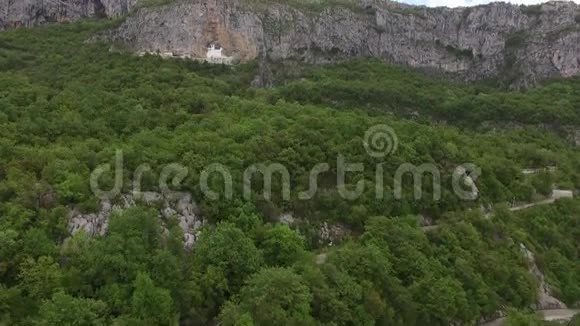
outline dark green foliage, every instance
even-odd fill
[[[174,325],[175,321],[172,315],[172,299],[168,290],[156,287],[147,273],[139,273],[134,283],[134,291],[131,300],[131,315],[139,324],[154,325]]]
[[[194,267],[192,281],[192,285],[194,296],[194,307],[192,313],[202,320],[216,316],[220,308],[232,295],[236,294],[251,275],[259,271],[263,264],[263,256],[255,246],[251,238],[245,235],[242,230],[229,223],[221,223],[214,229],[205,231],[197,244],[194,254]]]
[[[541,194],[546,196],[551,195],[554,182],[552,174],[548,172],[543,172],[533,176],[532,180],[532,184],[535,189]]]
[[[537,259],[542,268],[546,271],[550,283],[556,290],[563,301],[571,305],[578,301],[580,297],[580,268],[578,261],[580,254],[580,232],[578,227],[580,223],[579,213],[580,209],[576,202],[567,200],[550,207],[540,207],[528,212],[523,213],[520,218],[516,219],[518,225],[527,235],[526,242],[535,249],[538,255]]]
[[[284,225],[278,225],[267,230],[264,235],[264,239],[261,244],[265,259],[268,264],[274,266],[292,266],[304,253],[304,239],[295,231]]]
[[[520,6],[521,9],[523,13],[529,16],[537,16],[541,15],[542,11],[542,5],[540,4],[536,5],[530,5],[526,6],[524,5]]]
[[[107,311],[105,303],[91,299],[77,298],[73,297],[62,292],[57,292],[52,297],[52,299],[44,301],[40,308],[39,314],[38,318],[34,321],[34,325],[87,325],[106,325],[106,319]]]
[[[227,303],[220,317],[223,325],[238,325],[242,321],[248,321],[255,325],[314,325],[314,321],[310,313],[310,308],[312,296],[308,288],[304,283],[300,276],[288,269],[276,268],[272,269],[264,269],[249,279],[248,284],[239,292],[240,303]]]
[[[213,267],[219,268],[223,275],[227,277],[228,286],[233,291],[238,291],[246,278],[260,269],[263,263],[263,259],[260,253],[250,238],[248,237],[239,229],[230,224],[222,223],[217,226],[215,230],[205,232],[196,247],[195,256],[196,268],[203,272]]]
[[[138,4],[139,7],[153,7],[166,5],[176,1],[177,0],[143,0],[145,1],[140,1]]]
[[[498,123],[580,125],[578,80],[556,81],[527,92],[513,92],[476,85],[455,85],[367,59],[325,67],[301,67],[302,76],[270,90],[249,87],[256,73],[256,64],[228,67],[110,52],[110,45],[84,41],[111,25],[87,22],[0,33],[0,324],[79,325],[134,325],[225,324],[426,325],[471,324],[506,307],[526,308],[536,301],[538,281],[530,275],[519,244],[523,243],[536,254],[537,263],[559,298],[570,304],[580,300],[578,199],[514,214],[499,209],[493,218],[482,218],[479,207],[546,198],[553,184],[568,189],[580,189],[580,158],[578,150],[557,136],[534,128],[499,130]],[[191,172],[177,190],[191,192],[207,222],[192,252],[183,249],[183,233],[176,220],[159,218],[158,207],[137,207],[114,212],[105,236],[70,235],[67,225],[71,207],[92,214],[101,206],[89,187],[89,175],[97,166],[114,161],[116,149],[124,150],[124,193],[130,192],[133,173],[139,164],[148,163],[153,170],[144,176],[144,191],[159,191],[158,178],[165,165],[178,162]],[[395,201],[391,192],[382,200],[375,199],[375,165],[383,163],[385,192],[392,191],[396,169],[404,162],[416,164],[433,163],[442,173],[442,200],[431,199],[432,186],[426,186],[424,199],[414,200],[411,195]],[[266,201],[257,185],[249,201],[242,197],[243,170],[255,163],[279,163],[287,167],[291,178],[291,199],[282,200],[280,179],[274,176],[272,200]],[[476,202],[461,201],[453,194],[451,175],[456,165],[471,161],[483,169],[477,183],[481,196]],[[376,124],[389,124],[396,132],[400,148],[381,160],[366,154],[362,136]],[[348,187],[361,180],[366,186],[360,198],[347,202],[336,190],[337,155],[342,154],[347,162],[361,162],[365,170],[347,175]],[[233,178],[233,200],[225,200],[222,177],[208,180],[210,188],[222,196],[220,200],[205,198],[199,186],[200,172],[212,162],[228,166]],[[350,238],[321,249],[320,226],[325,222],[342,225],[350,231]],[[297,194],[309,188],[309,171],[318,163],[329,163],[331,172],[319,175],[319,192],[312,200],[302,201]],[[416,214],[423,214],[443,225],[437,231],[426,233],[417,225]],[[523,176],[521,169],[558,165],[557,172]],[[286,212],[293,212],[297,222],[291,227],[269,224]],[[412,180],[402,180],[403,194],[413,194]],[[453,126],[432,124],[429,119],[447,120]],[[480,126],[483,121],[491,121],[490,133]],[[112,185],[111,174],[102,183]],[[324,250],[321,261],[314,255]],[[510,46],[521,44],[511,39]]]
[[[526,32],[527,31],[518,31],[508,35],[508,36],[505,43],[506,48],[517,48],[523,45],[525,41],[528,36]]]
[[[53,261],[52,257],[41,257],[36,261],[30,258],[21,265],[19,277],[23,285],[22,287],[24,292],[29,296],[36,299],[49,299],[56,289],[60,287],[62,282],[62,273],[58,265]]]
[[[341,109],[358,108],[370,108],[377,111],[393,112],[406,117],[417,117],[437,119],[472,128],[480,127],[484,121],[500,125],[504,125],[510,122],[526,124],[534,124],[545,122],[550,124],[575,125],[580,124],[580,113],[575,105],[580,101],[578,93],[574,91],[580,83],[578,79],[552,82],[541,88],[519,92],[511,92],[480,86],[453,85],[424,77],[402,68],[388,66],[378,62],[363,60],[326,67],[317,68],[305,73],[305,79],[289,82],[277,89],[277,97],[306,104],[323,105]],[[523,35],[515,34],[512,46],[516,47],[519,42],[523,42]],[[515,54],[515,48],[506,52]]]
[[[460,58],[463,57],[470,58],[468,59],[473,59],[474,55],[473,54],[473,50],[469,49],[462,49],[449,45],[445,46],[445,48],[448,52],[449,52]]]

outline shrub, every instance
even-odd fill
[[[521,6],[521,9],[523,13],[529,16],[537,16],[541,15],[542,11],[542,5],[531,5],[529,6]]]
[[[525,31],[519,31],[513,33],[509,35],[505,42],[506,49],[507,48],[518,48],[523,45],[525,41],[527,36]]]

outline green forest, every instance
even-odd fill
[[[368,59],[323,66],[279,66],[276,86],[267,89],[250,86],[259,68],[257,62],[235,66],[210,65],[181,59],[168,60],[152,55],[139,57],[93,38],[116,23],[87,21],[76,23],[0,32],[0,325],[472,325],[506,311],[508,326],[545,325],[530,308],[538,299],[539,280],[531,274],[521,246],[529,248],[556,297],[570,307],[580,304],[580,199],[564,199],[514,213],[509,206],[548,199],[553,189],[580,190],[580,151],[565,138],[558,126],[580,127],[580,79],[556,80],[527,91],[510,91],[487,84],[458,84]],[[100,205],[89,184],[92,171],[103,164],[114,164],[117,150],[124,154],[122,193],[131,193],[133,172],[144,163],[152,168],[144,177],[144,191],[159,191],[159,179],[165,166],[178,163],[190,172],[174,190],[191,193],[205,222],[193,249],[184,248],[184,235],[176,218],[160,219],[159,208],[141,204],[113,213],[105,235],[92,237],[81,231],[72,235],[68,227],[71,209],[94,214]],[[248,199],[242,195],[244,169],[256,163],[284,165],[290,173],[291,198],[283,198],[281,179],[273,178],[272,198],[266,198],[258,186]],[[429,178],[424,183],[424,197],[413,199],[414,181],[404,178],[402,199],[393,197],[394,172],[403,163],[431,164],[441,171],[441,200],[434,200]],[[233,199],[208,199],[199,185],[203,169],[216,162],[229,168],[233,181]],[[382,159],[368,155],[363,145],[365,132],[375,125],[388,125],[397,133],[398,149]],[[476,181],[479,197],[474,201],[459,200],[451,187],[454,168],[470,162],[482,169]],[[348,173],[346,186],[365,185],[362,195],[350,201],[342,198],[336,187],[337,159],[340,155],[348,162],[361,163],[364,170]],[[311,200],[301,200],[297,193],[309,189],[309,171],[319,163],[329,163],[330,169],[320,177],[319,190]],[[324,225],[340,225],[347,233],[331,244],[319,236]],[[376,165],[386,171],[381,178],[386,197],[376,200]],[[440,227],[427,233],[419,224],[418,215],[431,219]],[[226,193],[219,178],[211,178],[210,187],[223,198]],[[288,225],[279,222],[280,215],[291,212],[296,222]],[[540,169],[555,167],[554,171],[524,175],[523,169]],[[579,316],[568,324],[580,325]],[[105,184],[114,182],[109,174]]]

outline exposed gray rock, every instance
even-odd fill
[[[375,57],[389,63],[405,65],[429,71],[436,71],[468,81],[499,77],[515,88],[532,86],[542,79],[557,77],[570,77],[580,74],[580,23],[575,21],[580,7],[572,2],[551,2],[538,6],[528,7],[499,3],[467,8],[431,8],[412,6],[382,0],[361,0],[351,6],[331,6],[319,11],[308,6],[294,7],[282,3],[229,0],[177,0],[167,5],[137,9],[120,28],[112,33],[112,39],[124,42],[140,53],[162,53],[177,57],[206,58],[209,44],[217,44],[224,48],[224,55],[246,62],[257,58],[262,66],[256,85],[271,85],[268,62],[290,60],[312,63],[324,63],[359,57]],[[113,17],[125,15],[137,7],[138,0],[0,0],[0,29],[17,26],[31,26],[48,22],[69,21],[85,17]]]
[[[243,61],[258,59],[262,62],[293,60],[315,63],[323,63],[358,57],[376,57],[386,62],[446,73],[468,81],[501,77],[515,87],[533,86],[540,79],[556,77],[570,77],[580,74],[580,26],[574,19],[580,7],[572,2],[552,2],[528,8],[503,3],[467,8],[431,8],[408,6],[392,2],[361,0],[358,6],[348,8],[340,6],[329,7],[319,12],[304,8],[294,8],[284,4],[261,5],[254,2],[227,0],[178,1],[168,6],[142,9],[130,17],[113,35],[113,39],[125,42],[137,51],[167,53],[203,58],[206,54],[208,44],[220,44],[227,55],[236,57]]]
[[[90,17],[115,17],[127,15],[131,9],[136,5],[139,0],[0,0],[0,30],[12,27],[18,27],[23,26],[28,27],[45,23],[71,21],[81,18]]]
[[[74,234],[81,230],[83,230],[91,237],[104,235],[107,229],[109,220],[112,213],[112,203],[108,200],[101,200],[100,207],[98,213],[82,214],[76,209],[72,210],[69,220],[68,228],[71,234]]]
[[[330,246],[341,242],[350,234],[350,230],[345,226],[339,223],[333,224],[329,224],[328,222],[324,222],[321,227],[319,231],[319,240],[321,244],[326,244]]]
[[[100,204],[100,208],[97,213],[83,214],[76,209],[72,211],[69,219],[68,230],[73,234],[83,229],[88,235],[92,237],[105,235],[107,230],[110,218],[114,212],[136,206],[139,203],[149,206],[160,207],[160,211],[159,216],[163,221],[173,217],[177,218],[180,227],[184,233],[184,247],[191,248],[195,243],[199,234],[198,234],[203,225],[203,220],[197,213],[198,209],[190,194],[186,193],[182,194],[176,199],[153,192],[146,192],[137,197],[133,195],[122,195],[119,199],[119,203],[114,204],[108,199],[101,200]]]
[[[295,220],[293,213],[285,213],[281,215],[277,219],[279,223],[287,225],[291,225],[294,224]]]
[[[567,135],[567,137],[569,141],[577,146],[580,146],[580,129],[576,127],[570,127],[563,127]]]
[[[417,218],[418,222],[420,227],[428,227],[433,226],[436,224],[434,220],[430,217],[422,215],[418,215]]]
[[[533,253],[527,249],[524,244],[520,244],[521,250],[526,259],[528,263],[530,273],[537,278],[540,283],[538,291],[538,300],[536,304],[532,307],[535,310],[560,309],[566,309],[567,307],[565,304],[553,296],[553,292],[550,286],[546,283],[544,274],[542,272],[538,267],[535,261],[535,257]]]

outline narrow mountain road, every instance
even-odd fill
[[[547,321],[570,321],[575,315],[580,314],[580,310],[570,309],[559,309],[555,310],[549,310],[537,311],[538,314],[542,315],[543,319]],[[507,318],[504,317],[488,322],[479,325],[481,326],[502,326],[506,324],[506,319]]]
[[[573,193],[569,191],[564,190],[554,189],[552,196],[550,198],[531,203],[522,204],[509,208],[510,212],[515,212],[535,207],[537,206],[554,204],[558,200],[564,198],[573,198]],[[439,225],[432,225],[428,226],[420,227],[424,232],[428,232],[439,229]],[[485,214],[483,217],[487,219],[492,217],[494,213],[490,212]]]
[[[557,199],[555,198],[551,198],[543,200],[537,202],[524,204],[512,207],[508,210],[515,212],[531,208],[542,205],[547,205],[555,203]],[[430,225],[428,226],[424,226],[420,228],[425,232],[428,232],[433,231],[439,229],[440,225]],[[486,219],[492,218],[493,214],[494,213],[487,213],[482,216]]]
[[[556,310],[548,310],[540,311],[544,318],[544,320],[549,321],[568,321],[572,319],[575,315],[580,314],[580,310],[574,309],[560,309]]]
[[[551,198],[543,200],[537,202],[525,204],[517,206],[511,207],[510,210],[511,211],[513,212],[522,210],[530,208],[541,205],[546,205],[555,203],[557,199],[555,198]]]

